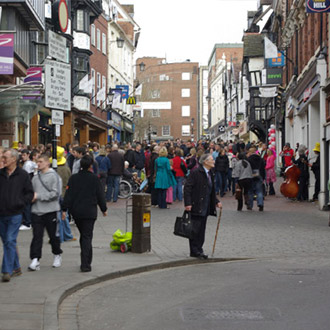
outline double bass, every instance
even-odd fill
[[[280,192],[286,197],[291,198],[296,198],[298,194],[299,190],[298,180],[301,173],[301,170],[295,165],[291,165],[286,169],[284,173],[285,177],[285,181],[281,184],[280,188]]]

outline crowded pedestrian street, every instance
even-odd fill
[[[236,210],[237,200],[228,192],[221,200],[223,208],[215,251],[213,259],[211,257],[217,223],[217,217],[208,217],[204,250],[209,256],[208,261],[190,258],[188,240],[173,235],[175,217],[182,215],[183,209],[183,202],[173,202],[169,209],[151,208],[151,251],[143,254],[124,253],[112,251],[109,246],[113,233],[118,229],[125,231],[126,221],[126,199],[118,199],[118,203],[108,202],[108,217],[99,217],[95,224],[93,245],[94,249],[93,264],[93,271],[89,273],[79,273],[79,241],[69,241],[62,244],[62,267],[52,268],[52,254],[47,239],[44,240],[43,256],[40,270],[33,272],[27,270],[29,263],[29,249],[32,236],[32,231],[20,231],[18,238],[18,248],[23,275],[12,279],[7,285],[1,285],[0,329],[24,330],[31,329],[60,329],[58,316],[60,303],[64,304],[71,294],[82,288],[113,278],[120,277],[151,270],[190,264],[210,262],[214,259],[224,259],[249,258],[271,262],[279,258],[300,263],[298,268],[306,268],[311,263],[329,265],[327,257],[330,253],[328,217],[328,213],[318,210],[316,203],[291,201],[279,194],[265,197],[265,211],[260,213],[256,208],[251,211],[244,209],[240,212]],[[72,325],[63,327],[61,329],[74,329],[75,313],[72,309],[66,306],[64,319]],[[78,237],[78,231],[75,225],[71,225],[73,236]],[[131,220],[129,216],[127,229],[131,231]],[[280,182],[274,188],[278,191]]]

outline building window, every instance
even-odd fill
[[[160,110],[158,109],[153,109],[152,112],[152,117],[160,117]]]
[[[163,74],[159,76],[159,80],[162,81],[168,81],[169,80],[169,76],[165,75],[167,74]]]
[[[102,76],[102,89],[104,86],[105,90],[105,93],[107,93],[107,89],[106,78],[105,76]],[[104,99],[103,101],[102,106],[103,110],[106,106],[106,103]]]
[[[91,78],[93,82],[92,85],[92,97],[91,102],[94,106],[95,104],[95,96],[96,98],[95,93],[95,71],[93,68],[91,71]]]
[[[101,88],[101,74],[99,73],[97,73],[97,83],[96,94],[98,93]],[[97,106],[101,105],[100,104],[100,100],[97,100]]]
[[[189,105],[187,106],[182,106],[182,117],[190,117],[190,107]]]
[[[190,136],[190,125],[182,125],[182,136]]]
[[[184,97],[190,97],[190,89],[189,88],[185,88],[181,90],[181,96]]]
[[[89,25],[87,30],[87,18],[86,14],[84,10],[77,10],[76,19],[76,30],[81,32],[85,32],[89,31]]]
[[[96,39],[97,45],[97,49],[100,50],[101,50],[101,36],[100,31],[101,30],[97,29],[97,41]]]
[[[150,97],[153,99],[160,98],[160,90],[152,90],[150,93]]]
[[[93,23],[91,26],[91,43],[94,47],[95,45],[95,26]]]
[[[102,53],[106,55],[106,36],[103,32],[102,35]]]
[[[166,126],[162,126],[162,136],[170,136],[170,126],[168,125],[164,125]]]
[[[183,72],[182,75],[182,80],[191,80],[191,73],[189,72]]]

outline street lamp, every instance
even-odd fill
[[[117,47],[119,48],[123,48],[124,43],[124,39],[117,37],[117,39],[112,41],[110,41],[110,44],[115,42],[117,43]]]
[[[191,137],[193,140],[194,136],[194,118],[191,118]]]

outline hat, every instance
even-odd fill
[[[313,150],[313,151],[318,152],[320,152],[320,144],[318,141],[315,145],[315,146]]]
[[[64,165],[66,162],[66,158],[64,157],[64,153],[65,149],[63,147],[57,146],[57,165]]]
[[[18,149],[18,141],[13,141],[12,146],[13,149]]]

